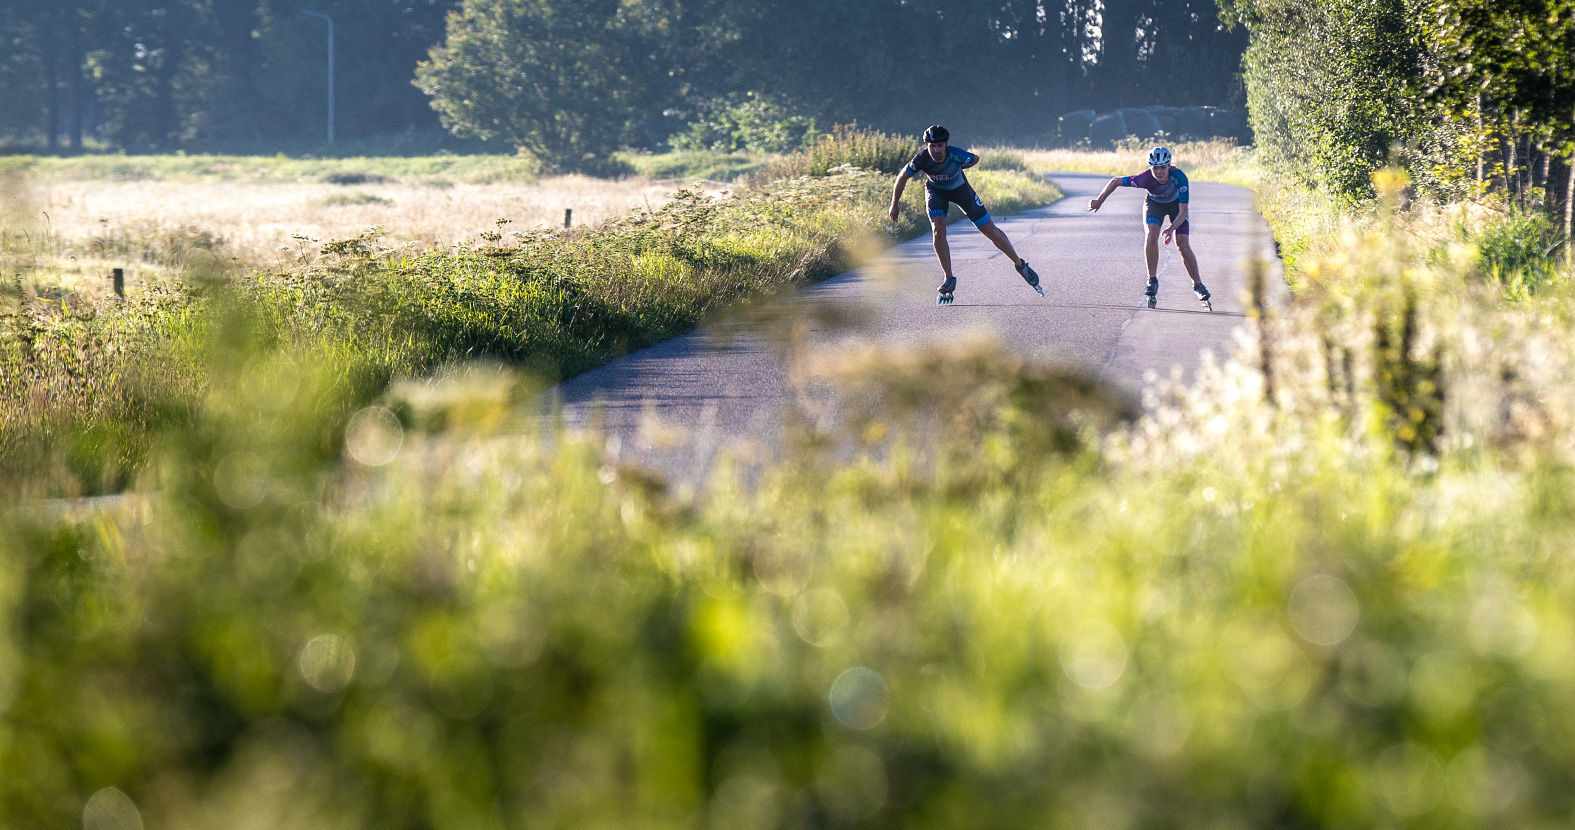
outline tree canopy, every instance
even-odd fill
[[[1259,146],[1273,166],[1304,169],[1310,178],[1337,193],[1360,198],[1369,192],[1369,173],[1390,161],[1404,164],[1423,187],[1443,196],[1497,187],[1528,203],[1569,206],[1571,155],[1575,150],[1575,0],[1220,0],[1226,20],[1251,32],[1244,63],[1250,113]]]

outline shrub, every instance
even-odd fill
[[[322,204],[332,207],[341,206],[390,205],[394,203],[392,199],[372,193],[362,192],[354,192],[345,194],[333,194],[322,200]]]
[[[706,150],[724,152],[789,153],[798,151],[819,134],[814,119],[794,113],[789,105],[776,96],[749,92],[740,97],[736,95],[712,100],[700,106],[697,120],[690,123],[686,130],[669,138],[669,143],[675,150],[684,151]]]
[[[1479,266],[1484,277],[1498,284],[1509,297],[1525,297],[1567,280],[1559,253],[1566,244],[1556,223],[1547,213],[1539,211],[1529,212],[1512,208],[1507,214],[1493,221],[1480,231],[1465,234],[1479,250]]]

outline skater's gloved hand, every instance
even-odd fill
[[[1092,212],[1098,212],[1103,204],[1098,198],[1089,200],[1088,210]]]
[[[893,202],[889,210],[889,216],[892,222],[896,222],[899,217],[899,203]]]
[[[1170,245],[1175,232],[1175,228],[1168,228],[1162,232],[1162,240],[1165,245]]]

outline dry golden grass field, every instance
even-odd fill
[[[0,271],[45,295],[67,293],[89,299],[110,290],[107,275],[113,267],[125,268],[128,292],[171,282],[192,267],[279,268],[315,254],[323,243],[357,236],[375,226],[382,228],[381,244],[390,248],[443,248],[480,242],[482,232],[496,231],[504,218],[503,233],[563,226],[565,210],[572,210],[574,226],[592,224],[665,202],[682,182],[640,176],[614,180],[574,175],[525,180],[457,181],[446,177],[332,173],[301,176],[290,182],[262,176],[106,175],[93,167],[56,167],[0,173],[5,238],[0,248]]]

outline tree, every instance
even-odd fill
[[[1428,0],[1425,37],[1437,58],[1430,64],[1427,79],[1430,99],[1462,126],[1466,147],[1475,157],[1476,179],[1483,184],[1496,177],[1508,191],[1522,198],[1540,188],[1555,189],[1552,167],[1556,157],[1567,170],[1562,182],[1565,235],[1570,235],[1575,188],[1575,110],[1575,0]],[[1498,155],[1497,177],[1488,172],[1487,158]]]
[[[1225,20],[1246,26],[1252,38],[1243,60],[1250,117],[1259,146],[1274,167],[1305,169],[1317,182],[1346,197],[1361,198],[1371,194],[1370,172],[1385,163],[1394,147],[1429,141],[1432,133],[1425,113],[1415,101],[1424,61],[1416,19],[1404,0],[1221,0]]]
[[[417,65],[415,85],[429,95],[445,126],[458,135],[503,140],[528,151],[549,164],[575,168],[593,164],[617,147],[640,117],[640,107],[654,97],[648,87],[671,74],[654,72],[640,57],[658,51],[640,4],[624,0],[578,0],[569,3],[544,0],[466,0],[461,11],[449,18],[446,43],[431,50],[429,59]]]

